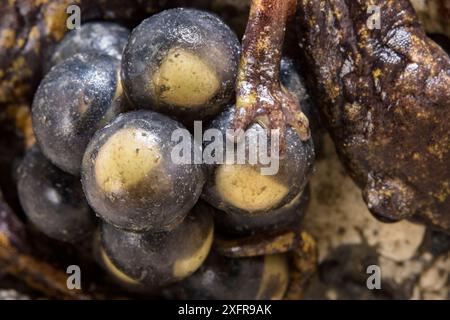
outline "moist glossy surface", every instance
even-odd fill
[[[114,267],[116,276],[119,274],[123,281],[130,283],[140,283],[149,288],[157,288],[182,279],[196,271],[206,258],[211,247],[214,231],[213,220],[209,209],[200,205],[195,207],[180,225],[168,232],[134,233],[121,230],[104,223],[101,230],[101,245],[109,265]]]
[[[267,136],[266,130],[258,123],[254,123],[246,132],[246,153],[244,164],[237,164],[237,158],[230,164],[208,165],[208,178],[203,193],[204,199],[217,208],[226,212],[247,214],[251,213],[256,215],[280,208],[288,203],[304,189],[313,167],[314,151],[312,140],[302,142],[296,132],[289,127],[286,132],[287,149],[284,157],[279,160],[279,168],[271,175],[263,175],[260,168],[269,167],[258,160],[258,164],[250,164],[249,157],[249,146],[260,145],[262,154],[268,154],[267,148],[252,138],[259,136]],[[218,129],[222,133],[223,144],[223,154],[226,155],[227,142],[226,130],[232,127],[234,115],[234,106],[230,106],[210,124],[210,128]],[[211,152],[208,148],[209,143],[207,142],[203,154],[210,154]],[[270,150],[270,141],[268,144]]]
[[[42,81],[34,97],[32,109],[33,128],[38,142],[44,155],[53,163],[63,170],[75,175],[79,175],[83,154],[88,143],[95,131],[104,126],[118,114],[123,108],[121,101],[122,91],[118,77],[119,61],[109,56],[83,53],[71,57],[51,70]]]
[[[122,52],[127,42],[130,31],[116,23],[104,22],[90,22],[82,24],[80,28],[67,33],[65,36],[57,46],[51,58],[46,61],[44,71],[48,71],[53,66],[78,53],[83,53],[92,52],[100,54],[105,54],[120,60],[122,55]]]
[[[201,165],[176,163],[172,157],[172,152],[176,152],[176,147],[181,145],[185,146],[188,153],[192,153],[194,149],[200,146],[193,142],[192,136],[177,122],[165,116],[149,111],[137,111],[119,115],[112,123],[97,132],[89,144],[83,159],[82,182],[88,201],[93,208],[104,220],[120,228],[137,231],[155,231],[168,230],[180,223],[199,198],[204,182],[204,175]],[[184,129],[187,134],[186,139],[179,143],[171,140],[172,131]]]
[[[173,294],[180,299],[215,299],[236,300],[275,299],[282,299],[289,283],[289,271],[286,255],[272,255],[249,258],[225,258],[212,250],[207,259],[197,272],[180,284],[178,288],[174,289]]]
[[[83,192],[79,179],[62,171],[50,163],[39,150],[35,145],[25,156],[18,170],[17,178],[18,182],[18,194],[23,209],[26,215],[35,226],[42,232],[50,237],[61,241],[74,242],[85,240],[95,228],[95,216],[88,205]]]
[[[164,11],[145,20],[133,30],[124,52],[122,63],[122,76],[125,89],[131,100],[137,105],[152,109],[167,114],[178,116],[180,120],[195,119],[201,119],[216,114],[224,104],[228,102],[232,96],[234,86],[239,55],[239,42],[235,34],[216,16],[207,12],[191,9],[178,8]]]
[[[263,213],[258,214],[246,213],[227,212],[215,209],[214,216],[217,228],[226,233],[235,234],[256,234],[289,228],[298,226],[304,215],[309,203],[309,198],[310,194],[309,187],[306,187],[304,191],[296,196],[288,203],[280,208]]]

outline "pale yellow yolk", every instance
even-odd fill
[[[258,292],[256,299],[264,299],[279,300],[283,299],[285,293],[287,289],[289,282],[289,268],[287,260],[285,255],[280,254],[276,255],[269,255],[265,256],[264,267],[263,273]],[[270,296],[268,297],[268,293]]]
[[[162,62],[160,68],[153,76],[154,87],[152,89],[160,101],[177,106],[190,107],[194,107],[199,106],[205,103],[214,96],[220,87],[220,83],[214,70],[209,66],[198,56],[182,48],[171,48]]]
[[[288,203],[281,208],[287,209],[290,208],[299,201],[300,198],[303,194],[303,192],[301,192],[296,196]]]
[[[217,191],[225,201],[236,207],[252,212],[253,211],[264,210],[278,204],[289,192],[288,188],[271,176],[263,175],[255,168],[247,165],[225,165],[220,166],[216,172],[215,182]]]
[[[109,138],[107,142],[101,147],[95,161],[95,175],[97,184],[107,193],[120,193],[139,183],[143,179],[148,176],[150,172],[159,166],[161,162],[161,154],[157,142],[147,131],[131,128],[129,129],[122,129]]]
[[[133,279],[118,269],[110,259],[106,253],[102,248],[101,251],[101,256],[104,263],[106,267],[111,273],[114,276],[120,280],[126,283],[137,285],[139,282]]]
[[[213,240],[214,230],[213,225],[209,231],[205,240],[199,248],[193,254],[188,257],[176,261],[173,267],[173,273],[176,278],[182,279],[188,276],[197,270],[202,264],[206,258],[210,250]]]

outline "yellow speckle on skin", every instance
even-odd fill
[[[9,28],[1,30],[0,35],[0,47],[2,47],[8,49],[13,47],[16,42],[16,34],[15,30]]]
[[[229,165],[225,164],[218,167],[216,174],[215,180],[217,191],[225,201],[234,206],[251,212],[268,209],[275,206],[283,200],[289,191],[287,187],[272,176],[261,175],[257,169],[248,165]]]
[[[447,198],[448,194],[444,193],[441,193],[437,195],[437,197],[438,201],[443,203]]]
[[[442,191],[435,195],[435,197],[441,202],[445,202],[448,197],[450,194],[450,185],[448,181],[446,181],[442,183]]]
[[[289,268],[287,260],[285,255],[277,254],[279,255],[269,255],[265,256],[264,261],[264,268],[262,277],[256,299],[264,299],[279,300],[283,299],[285,293],[287,289],[289,281]],[[275,283],[278,286],[274,287]],[[276,290],[272,292],[275,288]]]
[[[252,91],[252,93],[243,96],[241,95],[237,96],[236,107],[251,108],[257,101],[257,96],[256,92]]]
[[[216,94],[220,86],[220,82],[215,71],[198,56],[182,48],[171,48],[162,62],[160,67],[153,75],[150,89],[152,90],[159,100],[172,105],[187,107],[195,107],[203,105]]]
[[[346,113],[349,119],[353,121],[357,120],[360,115],[362,108],[362,106],[358,103],[356,102],[352,103],[353,104],[348,103],[344,106],[345,110]]]
[[[137,280],[133,279],[117,268],[107,255],[103,248],[99,250],[101,250],[101,257],[107,269],[109,270],[111,274],[120,280],[126,283],[136,285],[140,283]]]
[[[378,80],[383,74],[382,70],[378,68],[378,69],[373,70],[373,72],[372,73],[374,78]]]
[[[339,86],[335,85],[330,85],[328,89],[328,93],[330,94],[332,100],[335,101],[335,99],[339,97],[341,94]]]
[[[359,33],[360,39],[361,39],[358,44],[359,47],[365,47],[366,45],[367,39],[369,38],[369,34],[368,29],[365,28],[361,28]]]
[[[418,119],[425,119],[429,118],[430,114],[427,112],[417,112],[416,115]]]
[[[257,52],[262,53],[266,52],[269,47],[269,44],[267,38],[264,37],[260,39],[257,42],[256,48]]]
[[[427,149],[429,153],[438,157],[441,159],[443,158],[444,152],[443,148],[441,148],[439,142],[438,144],[430,145]]]
[[[161,161],[161,154],[157,142],[149,133],[143,130],[132,128],[120,130],[110,137],[106,143],[99,149],[95,164],[95,176],[97,184],[107,193],[120,193],[139,183],[144,178],[152,171],[160,165]]]
[[[173,276],[179,279],[182,279],[190,275],[194,272],[201,266],[208,255],[212,245],[214,232],[214,228],[212,224],[204,241],[200,247],[193,254],[188,257],[181,259],[177,260],[174,264],[173,269]]]

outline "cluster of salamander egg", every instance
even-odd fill
[[[230,258],[220,255],[214,248],[213,241],[217,233],[233,236],[261,234],[298,224],[307,204],[307,179],[311,171],[314,150],[311,141],[302,142],[292,129],[286,129],[287,152],[279,161],[279,171],[274,175],[261,175],[259,165],[227,163],[223,164],[179,163],[173,161],[172,153],[180,143],[193,154],[208,146],[190,136],[182,141],[173,141],[172,134],[177,129],[192,128],[194,119],[204,121],[204,129],[215,128],[223,132],[232,126],[234,89],[241,45],[233,31],[216,16],[206,12],[188,9],[171,9],[147,18],[130,33],[126,28],[113,23],[100,22],[84,23],[82,27],[67,34],[44,67],[47,72],[35,95],[32,107],[33,128],[38,142],[26,155],[18,170],[18,187],[21,204],[28,218],[40,231],[57,240],[76,243],[92,239],[99,263],[121,284],[130,289],[155,291],[177,283],[184,297],[197,298],[282,298],[288,285],[289,271],[287,258],[283,254],[238,258]],[[297,91],[298,79],[291,62],[286,60],[283,64],[287,88]],[[265,129],[261,123],[255,123],[248,130],[247,139]]]

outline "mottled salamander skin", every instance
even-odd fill
[[[424,25],[428,33],[437,33],[444,34],[450,37],[450,0],[411,0],[411,2]]]
[[[341,158],[352,176],[362,189],[364,198],[373,215],[390,220],[411,219],[423,221],[450,233],[450,57],[426,35],[410,3],[405,0],[322,0],[300,0],[297,21],[300,44],[312,76],[312,92],[316,96],[322,117],[334,141]],[[370,30],[366,23],[371,14],[367,12],[370,4],[381,6],[381,30]]]

